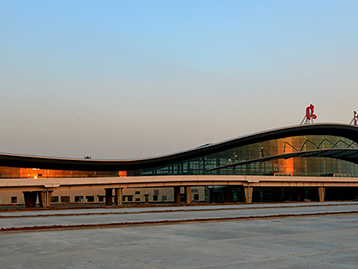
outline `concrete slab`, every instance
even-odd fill
[[[347,212],[358,211],[358,204],[350,205],[343,204],[341,205],[329,206],[291,207],[255,208],[254,209],[238,210],[224,210],[196,211],[192,210],[188,211],[162,212],[155,213],[151,212],[147,212],[139,214],[120,214],[98,215],[82,215],[60,216],[43,217],[19,218],[9,218],[1,219],[0,224],[0,228],[25,227],[41,226],[62,225],[100,224],[117,223],[142,222],[147,222],[171,220],[184,220],[205,219],[226,218],[230,218],[258,216],[285,215],[292,214],[296,215],[305,214],[313,214],[327,212],[333,213],[336,212]]]
[[[358,215],[345,215],[339,216],[287,219],[262,220],[235,222],[224,222],[178,225],[156,226],[64,231],[4,234],[0,235],[0,263],[2,268],[160,268],[318,268],[357,268],[358,262],[358,245],[356,241],[358,234]]]
[[[318,202],[284,203],[275,203],[253,204],[222,205],[196,206],[184,206],[154,207],[138,207],[118,208],[110,207],[82,209],[46,210],[20,211],[0,212],[0,216],[38,215],[61,214],[71,214],[94,213],[108,213],[129,212],[127,213],[136,212],[168,211],[171,210],[179,211],[196,210],[223,209],[230,209],[228,208],[236,209],[257,208],[280,207],[312,206],[343,205],[358,205],[358,201],[338,201],[336,202]]]

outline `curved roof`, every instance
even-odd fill
[[[189,150],[177,153],[157,157],[131,160],[92,160],[64,158],[45,157],[20,155],[0,153],[0,166],[32,168],[70,170],[95,171],[116,171],[142,169],[161,166],[194,158],[203,156],[232,148],[263,141],[301,135],[331,135],[344,137],[348,138],[357,143],[358,143],[358,127],[352,125],[324,123],[326,124],[311,124],[285,127],[256,133],[243,136],[213,144],[209,144]]]

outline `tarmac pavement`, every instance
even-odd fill
[[[4,233],[0,234],[0,268],[316,268],[358,268],[358,214],[351,215],[268,219],[240,221],[200,223],[97,229],[69,230],[59,230],[36,232]],[[105,215],[58,217],[39,217],[0,219],[1,226],[8,220],[25,220],[29,223],[9,223],[5,225],[32,225],[44,222],[55,223],[61,219],[66,223],[104,222],[109,217],[117,222],[116,216],[127,217],[131,220],[153,219],[183,218],[217,216],[232,216],[236,214],[261,215],[289,212],[325,212],[333,210],[356,210],[358,205],[345,205],[335,206],[287,207],[247,209],[202,211],[149,213],[114,215]],[[95,221],[92,217],[100,218]]]
[[[358,203],[353,203],[343,204],[345,203],[331,204],[316,204],[305,207],[301,207],[294,204],[287,206],[280,207],[276,206],[272,207],[255,207],[247,205],[244,207],[222,206],[217,208],[213,207],[182,207],[183,208],[174,207],[164,208],[167,210],[154,210],[158,208],[149,209],[142,211],[137,208],[129,209],[116,209],[109,212],[103,212],[103,209],[90,209],[86,212],[93,215],[79,215],[79,213],[74,211],[62,210],[55,212],[58,214],[70,214],[61,216],[54,215],[45,217],[41,216],[35,216],[34,210],[30,214],[26,214],[30,212],[12,212],[12,214],[0,213],[0,228],[12,228],[42,226],[65,225],[109,224],[114,223],[133,223],[171,221],[194,220],[235,218],[244,217],[261,217],[277,215],[296,215],[309,214],[349,212],[358,211]],[[13,214],[16,213],[20,216],[33,216],[18,218]],[[1,218],[1,216],[13,216],[9,218]],[[182,209],[188,209],[185,211]],[[82,209],[80,212],[84,212]]]

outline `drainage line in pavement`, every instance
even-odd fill
[[[326,205],[308,205],[292,206],[286,207],[288,206],[270,207],[258,207],[236,208],[219,208],[205,209],[171,210],[157,210],[149,211],[127,212],[111,212],[89,213],[74,213],[60,214],[62,213],[54,214],[48,214],[26,215],[20,215],[10,216],[0,215],[0,219],[11,218],[23,218],[46,217],[57,217],[80,216],[103,215],[121,215],[134,214],[157,213],[166,213],[189,212],[195,212],[216,211],[239,210],[265,209],[289,208],[293,208],[316,207],[339,206],[355,206],[358,204],[345,204],[341,205],[341,204],[336,205],[332,204]]]
[[[233,221],[256,220],[274,219],[281,218],[310,217],[325,216],[332,216],[343,215],[358,214],[358,211],[349,211],[347,212],[330,212],[318,213],[296,214],[282,214],[263,216],[245,216],[239,217],[217,218],[196,219],[180,220],[149,221],[137,222],[122,222],[118,223],[96,224],[65,225],[38,226],[26,227],[21,227],[1,228],[0,233],[12,232],[16,232],[35,231],[37,232],[42,231],[61,230],[84,229],[107,228],[134,227],[140,226],[161,225],[188,224],[195,223],[217,222],[224,221]]]

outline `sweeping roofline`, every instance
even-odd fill
[[[114,171],[142,169],[164,165],[203,156],[232,148],[269,140],[287,137],[305,135],[331,135],[344,137],[348,138],[357,143],[358,143],[358,127],[352,125],[332,123],[323,123],[319,124],[313,124],[290,126],[255,133],[212,144],[209,144],[189,150],[162,156],[149,158],[129,160],[90,160],[67,158],[44,157],[12,154],[0,153],[0,165],[3,166],[46,169],[70,170],[93,171]]]

